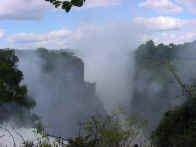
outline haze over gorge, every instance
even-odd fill
[[[0,147],[196,147],[196,36],[196,0],[3,0],[0,4]]]
[[[143,129],[144,133],[148,136],[152,131],[156,129],[165,112],[177,105],[183,104],[186,99],[186,95],[182,95],[182,88],[179,84],[178,78],[184,83],[188,84],[195,80],[194,76],[196,72],[193,67],[195,66],[195,56],[196,42],[187,43],[178,45],[172,44],[167,45],[161,44],[156,45],[153,41],[149,41],[144,44],[142,44],[135,50],[129,50],[128,54],[107,54],[100,66],[92,66],[92,63],[88,63],[87,56],[82,57],[82,54],[70,49],[60,50],[48,50],[44,48],[40,48],[35,50],[15,50],[15,53],[19,60],[18,67],[24,75],[24,79],[20,85],[26,84],[28,91],[28,96],[35,100],[36,104],[32,111],[38,116],[46,132],[53,135],[67,138],[72,137],[76,137],[80,131],[81,124],[93,116],[101,117],[110,114],[116,110],[123,110],[128,116],[135,117],[139,122],[148,121],[148,127]],[[86,64],[90,64],[93,72],[84,74],[91,69],[85,70]],[[85,80],[88,76],[93,77],[95,82],[90,82]],[[9,119],[11,124],[14,124],[15,119]],[[116,59],[124,58],[123,62]],[[171,70],[169,64],[172,64],[173,69]],[[102,60],[93,60],[97,62]],[[29,129],[23,131],[31,130],[31,126]],[[6,108],[10,110],[10,106]],[[175,71],[177,75],[173,74]],[[180,97],[178,100],[176,97]],[[21,121],[19,128],[21,127]]]
[[[29,91],[29,95],[36,99],[37,105],[34,111],[39,114],[42,119],[44,125],[49,132],[56,135],[61,136],[68,137],[72,136],[77,135],[79,126],[79,122],[80,123],[92,115],[99,114],[103,114],[107,112],[105,112],[103,104],[96,95],[96,87],[95,83],[86,82],[84,79],[84,64],[82,60],[71,53],[62,50],[50,51],[43,49],[39,49],[36,51],[17,50],[16,53],[19,57],[20,60],[19,64],[19,68],[23,71],[24,75],[24,84],[28,85]]]

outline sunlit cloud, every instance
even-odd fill
[[[183,12],[183,8],[182,8],[179,6],[175,4],[169,0],[146,0],[143,2],[139,3],[139,6],[142,7],[150,8],[157,12],[162,13],[170,14],[171,12],[171,14],[175,13],[179,13]]]

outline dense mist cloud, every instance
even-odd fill
[[[123,24],[119,25],[111,24],[113,25],[108,25],[98,28],[92,28],[92,31],[89,31],[82,37],[73,41],[72,48],[78,49],[78,55],[81,56],[84,61],[85,65],[85,76],[86,80],[96,82],[97,84],[97,93],[104,103],[106,109],[110,110],[115,109],[120,105],[129,103],[131,97],[131,93],[130,80],[132,77],[132,73],[129,73],[134,71],[134,60],[131,53],[136,46],[138,42],[140,34],[136,34],[135,32],[138,28],[137,27],[135,31],[123,28],[128,28],[130,24]],[[94,25],[90,27],[95,27]]]
[[[181,46],[178,53],[177,52],[176,62],[173,63],[176,64],[176,68],[177,72],[181,78],[183,82],[189,84],[194,81],[196,80],[195,77],[196,71],[195,67],[196,65],[195,60],[196,62],[196,41],[192,42],[194,43],[186,43],[182,45]]]
[[[24,79],[23,83],[28,86],[28,94],[36,100],[37,104],[34,110],[34,112],[40,116],[46,131],[49,131],[49,133],[54,134],[61,136],[68,137],[72,136],[77,135],[79,126],[79,122],[80,123],[86,120],[93,115],[98,114],[106,114],[102,103],[96,96],[94,89],[93,84],[83,81],[83,62],[76,57],[70,55],[64,56],[61,52],[57,57],[57,53],[53,52],[47,53],[47,51],[41,56],[38,52],[34,51],[22,51],[18,51],[16,52],[20,59],[19,68],[23,71],[24,75]]]

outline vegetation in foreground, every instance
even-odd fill
[[[81,123],[81,128],[80,128],[78,137],[67,139],[66,139],[59,137],[54,137],[57,139],[51,143],[49,138],[55,136],[49,135],[43,131],[42,133],[41,131],[42,136],[37,142],[36,144],[30,141],[25,141],[23,147],[53,147],[60,146],[65,147],[63,146],[70,147],[129,147],[129,146],[134,144],[135,139],[141,135],[142,135],[142,132],[141,127],[144,126],[144,122],[139,124],[140,123],[136,123],[136,120],[132,118],[126,118],[124,114],[123,116],[121,113],[115,113],[110,115],[104,116],[92,116],[90,119],[83,123]],[[150,143],[144,138],[143,140],[139,140],[141,144],[145,144],[145,147],[150,146]]]

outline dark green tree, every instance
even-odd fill
[[[47,1],[53,4],[56,8],[60,7],[66,11],[67,12],[69,12],[73,6],[80,7],[82,7],[85,1],[86,0],[73,0],[69,1],[65,0],[66,1],[56,0],[44,0]]]
[[[33,115],[29,112],[35,105],[35,101],[27,95],[27,88],[25,85],[21,85],[21,81],[23,80],[23,73],[17,68],[17,64],[19,60],[17,56],[15,54],[14,50],[5,49],[1,49],[0,52],[0,118],[1,122],[6,121],[12,118],[18,118],[15,120],[24,120],[24,121],[28,118],[32,118]]]
[[[181,87],[182,87],[184,96],[187,98],[185,102],[181,105],[176,107],[173,109],[166,112],[163,117],[155,131],[153,132],[152,136],[152,140],[155,146],[158,147],[186,147],[190,146],[192,147],[196,146],[196,139],[195,141],[196,134],[196,83],[194,82],[195,83],[189,85],[183,84],[177,74],[173,71],[175,77]]]

